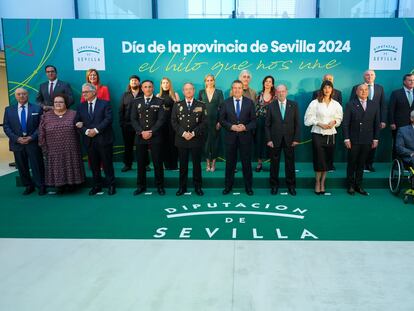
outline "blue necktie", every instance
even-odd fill
[[[25,106],[22,106],[21,114],[20,119],[21,117],[21,126],[23,134],[24,135],[28,134],[27,133],[27,127],[26,114],[26,110]]]
[[[236,99],[236,113],[238,121],[240,117],[240,109],[241,111],[240,106],[240,99]]]
[[[93,103],[91,103],[93,102],[89,103],[89,112],[88,110],[89,118],[92,119],[93,117]]]

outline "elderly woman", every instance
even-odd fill
[[[318,93],[318,97],[310,103],[305,113],[304,122],[306,126],[312,126],[311,130],[312,134],[313,161],[313,165],[315,173],[315,194],[320,195],[325,193],[325,183],[327,171],[331,170],[333,166],[333,158],[335,147],[335,142],[336,128],[340,126],[343,118],[343,112],[342,107],[338,102],[333,99],[333,84],[329,81],[323,81],[323,82]]]
[[[215,82],[215,78],[213,74],[209,74],[205,76],[204,82],[205,84],[205,89],[199,91],[198,99],[206,104],[208,119],[208,129],[206,142],[205,147],[205,152],[207,164],[206,171],[214,172],[216,169],[216,159],[218,155],[218,151],[219,133],[221,126],[218,119],[219,117],[219,111],[220,107],[224,101],[223,91],[216,89]]]
[[[79,138],[75,125],[76,112],[68,109],[69,102],[67,96],[63,94],[56,94],[53,100],[54,108],[43,115],[39,127],[39,144],[46,157],[46,185],[56,187],[58,194],[62,193],[66,190],[73,190],[75,186],[84,182],[85,178],[84,165],[82,161]]]

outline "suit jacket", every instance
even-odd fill
[[[397,153],[402,159],[405,163],[410,163],[412,159],[411,154],[414,153],[414,129],[412,125],[410,124],[411,125],[404,126],[399,128],[397,132],[396,139],[396,145],[395,143]]]
[[[256,128],[256,114],[255,105],[253,101],[243,95],[239,121],[237,118],[237,115],[235,110],[233,97],[227,98],[223,104],[220,110],[219,121],[222,126],[226,131],[225,140],[227,144],[235,144],[239,137],[240,143],[249,144],[253,143],[253,133]],[[231,130],[231,125],[244,124],[247,130],[243,132],[235,132]]]
[[[374,96],[372,100],[378,104],[380,111],[380,122],[387,123],[387,107],[385,101],[385,97],[384,90],[382,86],[374,83]],[[354,99],[358,99],[356,93],[357,88],[359,84],[354,86],[353,86],[350,97],[350,102]]]
[[[405,90],[406,89],[402,88],[392,92],[390,99],[390,103],[389,120],[390,124],[396,124],[397,128],[411,124],[410,123],[410,113],[414,108],[414,104],[410,107]]]
[[[161,143],[161,129],[166,121],[166,115],[163,108],[163,100],[157,97],[153,96],[147,108],[144,97],[140,97],[132,101],[131,106],[131,115],[130,115],[132,127],[135,129],[137,136],[136,143],[141,144]],[[142,131],[146,131],[148,130],[152,130],[152,137],[148,140],[144,140],[141,135]]]
[[[11,151],[19,151],[23,150],[24,146],[18,143],[17,140],[18,138],[23,136],[20,120],[18,114],[18,105],[14,105],[6,107],[4,115],[3,126],[5,134],[9,137],[9,146]],[[29,103],[28,105],[27,126],[27,136],[32,136],[32,141],[28,144],[38,144],[38,129],[41,117],[42,111],[41,106]]]
[[[41,84],[36,99],[36,101],[41,107],[46,106],[53,106],[52,98],[50,98],[49,91],[49,83],[48,81]],[[57,83],[54,88],[53,94],[62,94],[62,93],[68,96],[69,102],[69,106],[73,105],[73,95],[71,87],[69,83],[62,81],[58,79]]]
[[[208,125],[206,105],[202,102],[193,99],[191,110],[188,112],[187,104],[185,100],[176,103],[173,107],[171,117],[171,124],[175,132],[175,145],[180,148],[188,148],[201,147],[205,142],[205,138]],[[182,136],[185,131],[190,132],[194,132],[195,137],[188,141],[182,137]]]
[[[278,146],[282,143],[282,139],[284,139],[287,145],[292,145],[290,144],[294,141],[300,142],[300,126],[298,106],[296,102],[289,100],[286,101],[286,105],[285,116],[283,120],[280,109],[278,100],[274,100],[268,107],[266,115],[265,124],[265,128],[266,142],[273,141],[274,146]]]
[[[342,92],[336,89],[334,89],[334,94],[332,98],[336,101],[342,106]],[[318,94],[319,90],[315,90],[312,95],[312,100],[316,99],[318,96]]]
[[[76,120],[82,122],[83,122],[83,126],[80,130],[81,136],[86,146],[90,146],[94,141],[100,145],[108,145],[113,144],[113,136],[112,123],[113,119],[112,112],[112,108],[108,102],[101,100],[97,99],[95,105],[92,120],[89,116],[88,111],[88,103],[78,104],[77,115]],[[95,137],[91,138],[85,135],[86,129],[96,128],[99,133]]]
[[[367,100],[367,107],[365,112],[359,100],[360,99],[354,99],[346,105],[343,121],[343,135],[344,139],[350,139],[352,144],[371,144],[373,140],[379,140],[380,110],[377,102],[369,100]]]

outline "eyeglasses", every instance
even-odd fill
[[[47,70],[46,73],[55,73],[55,70]]]
[[[82,91],[82,95],[83,94],[91,92],[94,92],[92,90],[88,90],[86,91]]]

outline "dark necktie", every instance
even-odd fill
[[[54,90],[53,85],[55,83],[51,82],[50,85],[49,91],[49,95],[51,99],[53,98],[53,94]]]
[[[145,98],[145,103],[147,107],[149,106],[150,102],[150,98]]]
[[[187,107],[189,112],[191,109],[191,102],[187,102]]]
[[[24,137],[27,133],[27,125],[26,114],[26,110],[25,106],[21,106],[21,108],[22,108],[20,117],[21,119],[21,126]]]
[[[88,109],[89,118],[92,119],[93,117],[93,104],[91,101],[89,104],[89,111]]]
[[[240,106],[240,99],[236,99],[236,113],[238,121],[240,117],[240,109],[241,111]]]

